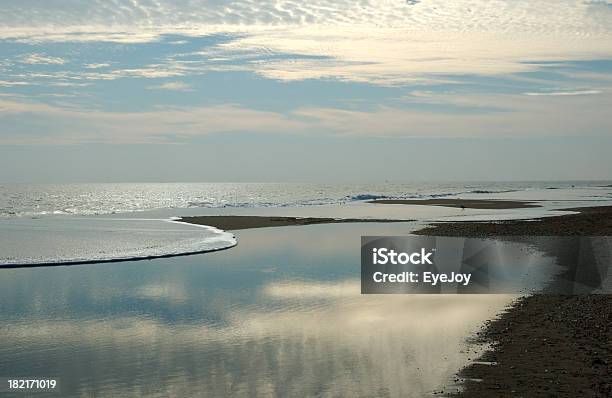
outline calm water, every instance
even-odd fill
[[[3,270],[0,278],[0,376],[52,376],[61,378],[62,396],[131,396],[145,394],[155,396],[360,396],[421,396],[451,382],[453,376],[480,348],[467,342],[483,321],[497,313],[512,299],[508,296],[360,296],[359,291],[359,237],[364,234],[403,234],[414,226],[409,224],[345,224],[251,230],[238,233],[239,246],[226,251],[171,259],[82,266]]]

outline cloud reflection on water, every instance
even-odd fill
[[[459,369],[478,347],[467,348],[466,337],[474,333],[485,318],[492,316],[508,303],[510,296],[359,296],[359,283],[352,281],[340,281],[336,283],[273,283],[262,288],[266,296],[286,303],[273,311],[262,308],[251,310],[236,308],[226,314],[227,324],[219,326],[200,321],[171,324],[147,317],[131,316],[76,320],[49,320],[29,319],[3,328],[3,347],[28,347],[29,352],[2,350],[6,363],[13,363],[16,369],[52,373],[57,363],[62,364],[62,372],[81,379],[79,387],[67,385],[77,393],[94,393],[87,381],[93,368],[104,369],[104,379],[98,380],[108,395],[125,394],[124,385],[138,381],[146,393],[170,393],[169,388],[177,388],[186,395],[205,391],[209,396],[252,395],[308,396],[318,394],[333,395],[364,395],[419,396],[438,387]],[[52,361],[39,361],[35,366],[38,350],[47,350]],[[172,286],[162,286],[156,290],[172,291]]]

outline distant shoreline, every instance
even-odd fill
[[[342,223],[386,223],[409,222],[413,220],[375,219],[348,218],[308,217],[286,217],[264,216],[224,216],[219,215],[215,216],[204,216],[182,217],[177,221],[193,224],[210,226],[227,231],[231,231],[247,229],[272,227],[297,226],[319,224]]]
[[[238,230],[258,228],[337,223],[348,223],[371,222],[382,223],[415,221],[408,219],[403,220],[387,219],[308,217],[241,216],[240,216],[214,215],[216,216],[199,216],[181,217],[178,221],[192,224],[212,226],[224,230]],[[447,207],[481,209],[515,209],[541,207],[529,201],[489,200],[450,199],[409,200],[381,199],[368,201],[367,203],[378,204],[394,204],[440,206]]]
[[[485,199],[377,199],[366,202],[368,203],[377,204],[412,205],[423,205],[449,207],[479,209],[516,209],[541,207],[540,205],[530,201],[507,200]]]
[[[612,397],[612,295],[561,295],[537,294],[522,298],[498,318],[488,323],[478,337],[481,342],[492,345],[493,350],[486,353],[479,361],[464,368],[459,375],[465,379],[463,392],[456,394],[461,397],[506,396],[573,396]],[[580,213],[532,220],[515,220],[495,222],[465,222],[437,223],[415,232],[422,235],[476,237],[513,236],[612,236],[612,206],[595,207],[568,209]],[[496,365],[487,365],[482,362],[490,362]]]

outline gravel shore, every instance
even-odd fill
[[[479,361],[462,370],[460,376],[465,378],[464,390],[459,397],[612,397],[612,295],[576,295],[572,296],[537,294],[519,300],[498,318],[489,322],[478,335],[478,340],[493,347]],[[416,233],[427,235],[475,237],[511,236],[612,236],[612,206],[572,209],[580,213],[525,221],[437,223]]]

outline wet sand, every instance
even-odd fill
[[[576,211],[580,213],[560,216],[526,220],[513,220],[494,222],[467,222],[435,223],[428,227],[417,231],[417,234],[447,236],[474,237],[509,236],[612,236],[612,206],[603,206],[599,207],[593,207],[562,209],[568,211]]]
[[[514,209],[540,207],[541,206],[533,202],[521,201],[499,200],[484,200],[462,199],[437,199],[417,200],[395,199],[380,199],[370,201],[367,203],[380,204],[392,204],[415,205],[422,205],[437,206],[461,208],[482,209]]]
[[[413,221],[411,220],[368,219],[345,219],[325,218],[303,217],[280,217],[258,216],[196,216],[194,217],[183,217],[178,221],[194,224],[212,226],[224,230],[238,230],[269,227],[294,226],[317,224],[338,223],[353,223],[374,222],[378,223],[401,222]]]
[[[496,362],[494,366],[476,363],[462,370],[460,376],[466,378],[465,389],[459,397],[612,397],[612,295],[587,295],[577,296],[537,294],[519,300],[498,318],[489,322],[477,338],[483,343],[491,344],[493,348],[480,359],[485,362]],[[526,221],[437,223],[416,233],[429,235],[479,237],[523,235],[540,236],[595,236],[612,235],[612,206],[575,209],[581,213]]]

